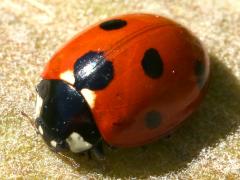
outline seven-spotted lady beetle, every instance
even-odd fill
[[[185,28],[171,20],[160,16],[145,14],[131,14],[111,18],[93,26],[79,34],[58,51],[47,64],[41,76],[43,80],[37,85],[36,122],[36,127],[48,145],[56,151],[69,150],[74,153],[79,153],[87,151],[100,153],[103,141],[114,147],[131,147],[140,146],[156,140],[170,132],[189,116],[198,106],[206,92],[209,76],[209,59],[200,42],[194,35]]]

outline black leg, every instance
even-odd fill
[[[92,160],[92,155],[90,149],[88,152],[87,150],[87,155],[89,160]]]
[[[106,160],[105,159],[105,154],[103,148],[103,144],[104,143],[100,142],[90,150],[91,155],[95,156],[93,157],[100,161]]]

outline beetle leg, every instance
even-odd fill
[[[98,160],[102,161],[105,160],[105,154],[103,148],[103,144],[104,143],[100,142],[89,151],[92,156],[93,154],[94,158],[96,158]]]

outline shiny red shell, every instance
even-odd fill
[[[127,23],[121,28],[112,30],[108,30],[101,28],[101,24],[96,24],[78,35],[68,43],[52,57],[42,74],[42,79],[60,79],[66,81],[71,84],[74,82],[73,71],[74,64],[77,59],[90,51],[103,52],[106,58],[113,63],[114,71],[114,77],[107,87],[103,89],[94,91],[96,96],[94,104],[91,108],[92,113],[98,128],[103,138],[108,144],[119,147],[131,147],[145,144],[157,139],[162,136],[167,134],[180,124],[184,120],[198,107],[200,102],[206,91],[209,75],[209,62],[208,57],[199,40],[190,32],[185,28],[171,20],[163,17],[147,14],[132,14],[115,17],[107,20],[105,22],[115,19],[122,20]],[[147,50],[155,48],[161,57],[163,68],[161,76],[157,78],[152,78],[146,75],[144,71],[141,63]],[[68,78],[60,75],[68,71]]]

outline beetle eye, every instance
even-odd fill
[[[36,91],[39,95],[40,97],[44,99],[45,98],[46,98],[49,92],[50,86],[50,84],[48,80],[42,80],[36,87]]]

